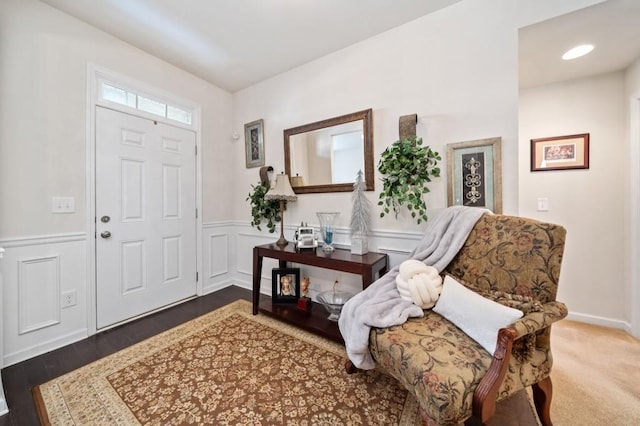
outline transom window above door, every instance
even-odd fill
[[[188,125],[192,125],[192,111],[185,108],[148,97],[114,85],[103,81],[100,85],[100,95],[102,99],[155,115],[179,122]]]

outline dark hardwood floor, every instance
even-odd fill
[[[0,417],[0,426],[16,426],[39,425],[31,390],[35,386],[59,376],[131,345],[239,299],[251,300],[251,291],[232,286],[181,304],[95,335],[83,340],[17,364],[2,369],[2,378],[10,414]]]

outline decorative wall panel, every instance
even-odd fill
[[[59,256],[50,256],[23,260],[19,261],[18,299],[19,319],[19,334],[24,334],[60,323],[60,276],[59,272],[60,264]]]
[[[228,234],[211,234],[208,239],[208,250],[209,254],[208,258],[209,262],[208,271],[208,277],[211,278],[228,273]]]

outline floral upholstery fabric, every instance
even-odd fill
[[[498,215],[484,215],[476,224],[463,247],[445,271],[473,290],[495,301],[523,311],[525,315],[511,326],[517,333],[508,367],[508,371],[500,389],[498,400],[504,399],[517,391],[540,381],[548,376],[552,365],[549,338],[551,324],[567,315],[565,304],[555,301],[564,244],[565,230],[561,227],[529,219]],[[456,424],[471,416],[474,391],[489,368],[493,357],[477,343],[454,325],[436,313],[426,310],[424,317],[411,319],[401,325],[383,329],[372,329],[370,336],[370,350],[379,367],[395,378],[416,397],[422,409],[432,420],[441,425]]]
[[[445,270],[451,275],[465,281],[474,290],[490,290],[532,297],[543,303],[555,300],[564,246],[565,229],[557,225],[543,223],[530,219],[499,215],[484,215],[475,225],[463,247]]]

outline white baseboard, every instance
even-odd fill
[[[631,324],[627,322],[620,320],[612,319],[593,315],[585,314],[574,312],[569,312],[569,313],[566,319],[589,324],[602,326],[610,328],[623,330],[630,334],[631,334]]]
[[[230,280],[226,280],[224,281],[219,282],[207,286],[203,286],[203,293],[201,296],[217,291],[235,284]]]
[[[9,366],[26,360],[84,339],[88,337],[88,329],[84,328],[67,334],[38,344],[30,347],[25,348],[19,351],[8,354],[4,357],[4,367]]]
[[[0,416],[7,414],[9,411],[5,396],[2,382],[1,375],[0,376]]]

